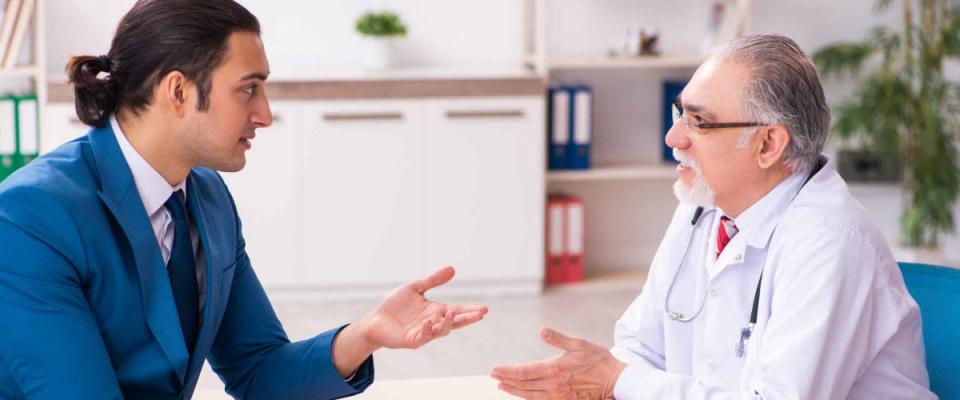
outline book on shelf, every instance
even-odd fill
[[[22,0],[0,0],[0,12],[2,12],[2,16],[0,16],[0,67],[2,67],[4,59],[12,37],[15,23]]]
[[[12,33],[3,53],[2,64],[0,64],[0,68],[10,69],[14,67],[18,61],[23,44],[25,40],[28,29],[31,25],[35,9],[35,4],[36,0],[19,0],[20,4],[16,14],[16,18],[12,27]],[[12,2],[18,2],[18,0],[9,0]]]

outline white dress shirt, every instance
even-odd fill
[[[739,231],[716,258],[716,236],[722,209],[706,209],[695,228],[691,223],[696,206],[680,204],[655,257],[644,289],[616,324],[614,356],[628,364],[616,383],[614,398],[622,400],[659,399],[932,399],[926,370],[919,309],[904,287],[902,276],[885,240],[837,173],[830,161],[807,183],[805,174],[792,175],[734,219]],[[734,354],[743,328],[748,324],[761,269],[762,274],[757,323],[742,358]],[[670,290],[670,311],[683,313],[689,319],[703,303],[701,314],[689,322],[675,321],[666,314],[665,301]]]
[[[151,166],[135,149],[130,143],[121,129],[115,115],[111,115],[110,122],[123,155],[131,171],[134,181],[158,244],[164,264],[168,264],[174,240],[174,221],[169,211],[164,207],[165,203],[175,191],[182,190],[186,201],[188,194],[185,180],[175,186],[171,186],[162,175]],[[191,220],[190,227],[191,242],[194,252],[199,289],[199,302],[201,310],[205,297],[205,280],[203,256],[198,240],[199,236],[195,224]]]

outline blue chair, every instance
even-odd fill
[[[924,343],[926,350],[926,360],[932,391],[944,400],[960,400],[960,269],[913,263],[899,263],[907,288],[920,307],[923,324]]]

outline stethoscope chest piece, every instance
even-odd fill
[[[754,329],[755,323],[749,323],[747,326],[741,329],[740,336],[735,349],[735,356],[738,358],[742,358],[745,353]]]

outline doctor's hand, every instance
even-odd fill
[[[450,305],[429,300],[425,295],[427,291],[451,281],[456,271],[448,266],[437,271],[426,277],[406,284],[391,291],[375,309],[341,331],[336,338],[334,344],[334,363],[342,376],[349,376],[371,353],[381,348],[397,348],[416,349],[433,340],[445,336],[452,330],[461,328],[480,321],[488,311],[487,306],[477,305]]]
[[[613,390],[616,382],[626,365],[617,360],[606,348],[586,340],[570,337],[546,327],[541,327],[540,336],[544,342],[565,352],[550,359],[514,366],[496,366],[490,376],[500,381],[499,388],[507,393],[526,399],[554,399],[558,400],[575,399],[613,399]]]

